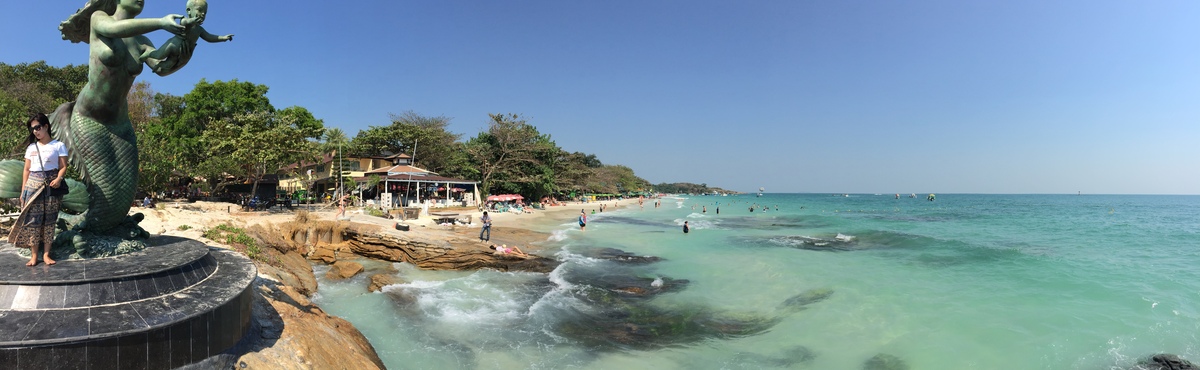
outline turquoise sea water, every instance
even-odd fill
[[[592,216],[585,233],[570,219],[541,226],[554,235],[539,250],[565,262],[551,274],[423,271],[397,263],[403,283],[385,288],[386,293],[366,293],[365,275],[343,282],[323,281],[314,300],[325,310],[348,319],[368,337],[389,368],[677,369],[732,368],[861,369],[870,358],[886,353],[913,369],[1128,369],[1140,357],[1167,351],[1196,362],[1200,355],[1200,196],[1052,195],[939,195],[935,202],[891,195],[766,194],[723,197],[699,196],[662,199],[662,207],[621,209]],[[603,247],[662,258],[660,262],[639,264],[601,258]],[[685,219],[693,229],[689,235],[680,231]],[[754,203],[771,209],[748,211]]]

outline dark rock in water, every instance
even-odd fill
[[[812,350],[803,346],[797,346],[784,350],[780,355],[767,355],[752,353],[740,353],[734,356],[734,360],[743,368],[762,368],[766,367],[775,368],[789,368],[799,363],[804,363],[812,360],[816,357]]]
[[[405,312],[411,310],[415,310],[419,297],[417,292],[411,289],[392,289],[383,293],[388,297],[400,308],[399,312]]]
[[[672,223],[656,222],[627,217],[615,216],[605,216],[607,217],[597,218],[591,222],[602,223],[621,223],[633,225],[648,226],[654,227],[677,228],[677,226]]]
[[[644,296],[645,295],[682,291],[690,282],[688,279],[675,279],[667,277],[652,278],[638,277],[623,277],[625,278],[612,279],[602,282],[602,284],[612,290]]]
[[[839,234],[832,238],[820,238],[804,236],[785,236],[771,239],[775,243],[794,248],[818,251],[853,251],[855,250],[868,249],[864,246],[860,245],[856,237]]]
[[[599,312],[579,312],[579,317],[559,322],[555,329],[559,333],[592,350],[646,350],[699,342],[708,339],[721,339],[742,337],[762,333],[777,323],[778,319],[751,316],[721,315],[698,308],[685,308],[678,310],[669,310],[646,305],[619,304]]]
[[[1200,370],[1200,368],[1190,362],[1172,354],[1157,354],[1145,359],[1141,360],[1134,369],[1143,370]]]
[[[826,288],[822,288],[820,289],[811,289],[795,296],[789,298],[780,304],[779,308],[784,309],[801,310],[805,309],[807,305],[824,300],[831,296],[834,292],[833,290]]]
[[[613,248],[601,248],[584,252],[583,254],[589,257],[628,264],[647,264],[657,262],[663,259],[655,256],[639,256],[628,252]]]
[[[880,353],[866,361],[863,366],[863,370],[908,370],[909,366],[896,356],[888,354]]]
[[[621,275],[598,276],[594,279],[586,282],[588,288],[582,288],[583,295],[580,299],[602,305],[610,305],[615,300],[644,299],[660,294],[681,291],[688,285],[689,280],[683,279],[674,279],[667,277],[652,278]]]

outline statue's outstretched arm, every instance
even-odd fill
[[[232,34],[222,36],[218,36],[210,33],[205,29],[201,27],[199,29],[201,38],[210,43],[213,43],[227,41],[232,41],[234,35]]]
[[[177,34],[183,31],[183,26],[176,23],[176,20],[182,18],[182,15],[172,14],[166,16],[162,18],[152,19],[137,19],[117,20],[102,12],[97,12],[93,14],[92,25],[96,33],[102,36],[113,38],[125,38],[140,35],[161,29]]]

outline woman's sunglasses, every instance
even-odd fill
[[[38,125],[30,126],[30,130],[33,131],[37,131],[47,126],[48,125],[42,124],[36,124]]]

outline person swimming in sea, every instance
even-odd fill
[[[689,226],[688,221],[685,221],[683,225],[683,232],[684,234],[688,234],[690,230]]]

